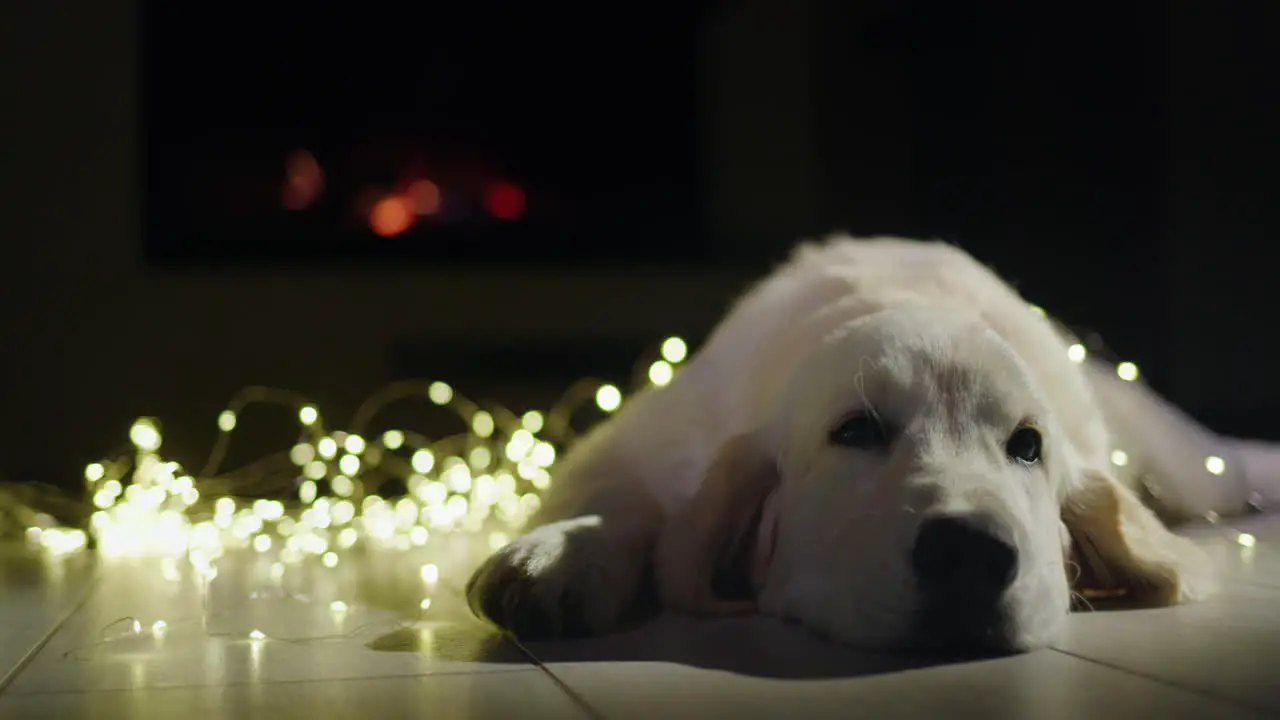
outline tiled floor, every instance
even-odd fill
[[[583,718],[839,717],[1128,718],[1280,718],[1280,518],[1257,518],[1232,524],[1258,538],[1251,549],[1238,544],[1236,531],[1221,526],[1193,531],[1219,555],[1227,581],[1223,595],[1209,603],[1155,611],[1100,612],[1075,616],[1068,636],[1056,649],[1005,658],[928,666],[911,659],[863,654],[810,637],[803,630],[761,619],[709,622],[667,617],[627,635],[581,642],[517,647],[469,617],[458,590],[479,551],[460,538],[447,539],[426,558],[378,558],[291,569],[278,579],[262,556],[226,557],[205,586],[190,565],[141,560],[97,566],[86,557],[49,561],[9,547],[0,561],[0,718],[300,717]],[[417,566],[430,560],[440,568],[440,581],[425,585]]]

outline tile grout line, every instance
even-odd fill
[[[529,659],[531,663],[543,673],[589,716],[595,720],[605,720],[605,716],[591,705],[578,693],[571,688],[538,658],[513,636],[505,632],[501,634],[503,639],[511,643],[523,654]]]
[[[1146,673],[1058,648],[1054,647],[1051,650],[1060,654],[1114,671],[1140,678],[1170,688],[1228,705],[1251,711],[1260,713],[1267,716],[1280,718],[1280,712],[1275,709],[1259,706],[1233,698],[1220,695],[1214,692],[1187,686]]]
[[[17,678],[65,625],[67,621],[85,606],[99,585],[99,575],[94,567],[88,586],[82,597],[67,611],[58,620],[13,666],[0,680],[0,695],[3,695]]]

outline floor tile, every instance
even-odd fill
[[[326,718],[438,718],[486,720],[504,718],[573,720],[590,716],[540,670],[500,673],[490,673],[315,682],[233,685],[225,688],[205,686],[161,689],[14,695],[0,696],[0,716],[10,720],[57,718],[61,720],[138,720],[182,718],[219,718],[279,720]]]
[[[1065,652],[1182,687],[1280,713],[1280,610],[1280,587],[1242,582],[1227,584],[1221,595],[1208,601],[1170,608],[1076,614],[1066,637],[1057,647]]]
[[[281,577],[268,559],[250,552],[222,557],[212,580],[202,581],[192,564],[150,559],[107,561],[93,595],[11,685],[10,693],[139,689],[223,683],[262,683],[408,675],[502,671],[531,667],[520,651],[470,615],[464,605],[447,551],[417,557],[410,553],[352,558],[332,569],[315,559],[287,569]],[[439,562],[440,580],[425,584],[420,569],[423,558]],[[420,607],[424,597],[432,601],[427,609]]]
[[[695,718],[732,717],[736,720],[787,717],[820,718],[872,717],[877,718],[996,718],[1122,720],[1145,717],[1204,719],[1264,718],[1268,715],[1111,669],[1050,650],[1025,655],[907,669],[891,669],[891,662],[876,670],[874,663],[845,662],[843,674],[830,665],[803,678],[795,670],[772,676],[747,675],[713,667],[740,662],[732,659],[695,666],[680,663],[647,661],[553,663],[547,668],[605,718]],[[743,649],[725,646],[722,651],[726,656]]]
[[[72,611],[84,598],[93,580],[92,564],[86,555],[58,557],[33,552],[22,543],[7,543],[0,546],[0,690],[14,677],[18,666]]]

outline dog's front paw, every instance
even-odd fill
[[[541,527],[517,539],[490,556],[473,574],[466,588],[467,599],[472,611],[522,639],[530,640],[599,635],[612,631],[636,594],[643,563],[607,533],[596,516],[563,521]]]

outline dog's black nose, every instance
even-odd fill
[[[984,516],[963,517],[944,516],[926,520],[919,530],[912,552],[912,565],[918,581],[926,592],[962,596],[997,598],[1011,585],[1016,574],[1018,557],[1016,547],[999,532],[999,525]]]

